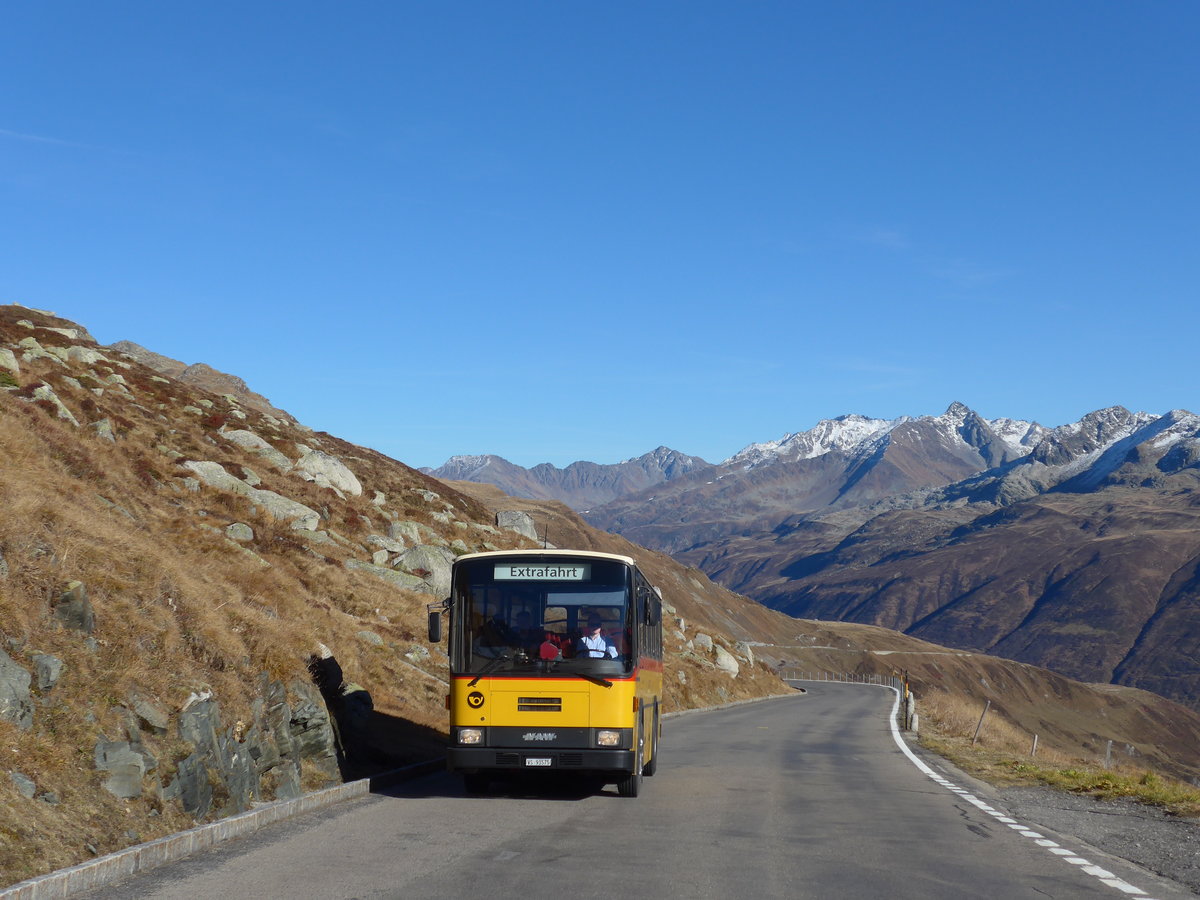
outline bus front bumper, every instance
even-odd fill
[[[513,748],[466,748],[456,747],[447,749],[447,771],[466,773],[497,770],[520,771],[604,771],[633,772],[635,764],[635,753],[631,750],[565,749]]]

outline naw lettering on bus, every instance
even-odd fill
[[[590,579],[591,564],[501,564],[494,567],[494,579],[498,581],[515,580],[558,581],[586,581]]]

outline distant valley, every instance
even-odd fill
[[[940,415],[884,420],[848,414],[778,440],[752,444],[720,464],[653,469],[649,485],[600,503],[581,478],[567,495],[537,473],[569,472],[544,465],[528,471],[508,463],[506,491],[522,496],[555,497],[579,509],[596,526],[665,552],[762,603],[796,616],[883,625],[931,641],[1046,666],[1071,677],[1143,687],[1200,709],[1200,418],[1181,409],[1157,416],[1116,407],[1093,412],[1077,422],[1053,428],[1020,419],[986,419],[957,402]],[[585,471],[614,491],[616,468],[588,463]],[[488,482],[494,464],[459,477]],[[537,484],[538,495],[516,486],[520,473]],[[646,457],[696,459],[661,448]]]

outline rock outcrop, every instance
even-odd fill
[[[533,517],[526,512],[515,510],[502,510],[497,513],[495,519],[497,527],[511,530],[523,536],[536,541],[539,537]]]
[[[352,471],[342,462],[332,455],[319,450],[311,450],[300,458],[292,469],[293,473],[312,481],[320,486],[336,490],[351,496],[360,496],[363,492],[362,485]]]
[[[16,725],[21,729],[28,730],[33,724],[33,704],[30,688],[32,678],[30,672],[15,661],[2,649],[0,649],[0,721],[6,721]]]

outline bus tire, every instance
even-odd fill
[[[650,777],[656,773],[658,758],[658,739],[659,731],[658,714],[656,709],[654,724],[651,733],[651,755],[649,760],[645,764],[643,768],[643,776]]]
[[[617,782],[618,795],[622,797],[637,797],[640,791],[642,776],[641,772],[633,772],[626,775]]]
[[[635,748],[634,771],[623,776],[617,783],[618,794],[622,797],[637,797],[640,792],[643,768],[643,759],[642,755],[644,751],[642,730],[639,724]]]

